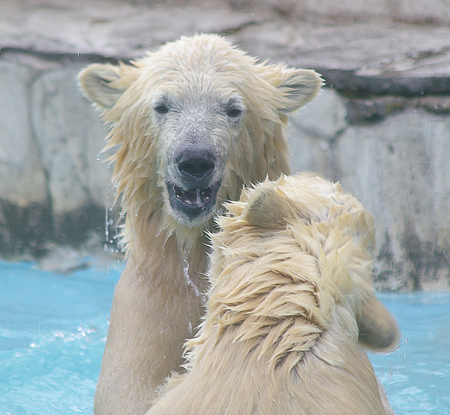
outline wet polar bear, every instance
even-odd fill
[[[362,345],[375,351],[389,351],[398,346],[399,332],[394,319],[374,295],[372,285],[372,261],[374,254],[374,221],[361,204],[335,184],[310,174],[302,174],[292,177],[283,177],[275,182],[267,181],[242,194],[240,201],[227,204],[230,214],[219,219],[220,232],[212,235],[211,284],[205,319],[197,336],[188,343],[187,374],[176,376],[170,380],[163,395],[146,415],[190,415],[194,414],[223,415],[280,415],[323,414],[362,415],[389,414],[393,413]]]
[[[143,414],[149,407],[155,390],[171,371],[177,371],[182,363],[182,345],[199,323],[202,312],[201,293],[206,289],[203,275],[206,271],[208,242],[205,231],[210,229],[214,212],[227,200],[237,200],[243,186],[269,178],[274,179],[289,171],[287,143],[283,134],[289,113],[309,102],[317,94],[322,80],[314,71],[258,62],[217,35],[199,35],[167,44],[160,49],[128,65],[92,64],[79,74],[79,83],[83,92],[100,110],[111,127],[106,148],[115,152],[111,159],[114,163],[113,179],[126,213],[123,241],[128,252],[127,265],[116,288],[111,313],[111,321],[95,398],[95,414]]]

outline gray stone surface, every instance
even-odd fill
[[[3,104],[0,113],[0,251],[3,256],[18,253],[28,252],[39,254],[45,251],[49,242],[70,243],[81,243],[88,239],[93,231],[102,234],[110,173],[106,165],[98,162],[97,157],[102,147],[107,130],[89,104],[79,93],[76,83],[76,75],[85,64],[62,62],[56,59],[19,52],[4,54],[0,59],[0,94]]]
[[[354,125],[345,123],[346,115],[345,100],[332,90],[325,90],[320,97],[293,118],[289,132],[292,150],[291,165],[294,171],[310,170],[320,172],[329,178],[339,180],[345,188],[359,198],[375,217],[379,255],[377,263],[377,288],[388,290],[448,289],[450,277],[450,165],[448,161],[450,153],[450,117],[436,115],[421,109],[406,109],[377,123]]]
[[[449,259],[450,241],[450,29],[450,5],[436,0],[394,0],[299,2],[288,0],[173,1],[169,2],[102,0],[91,2],[79,0],[3,0],[0,4],[0,192],[0,255],[43,254],[49,248],[63,244],[91,247],[103,244],[105,216],[108,200],[110,170],[96,159],[108,131],[88,102],[78,93],[75,77],[80,68],[89,63],[135,58],[167,41],[198,32],[222,33],[253,55],[302,67],[314,68],[323,74],[327,84],[321,95],[292,118],[288,133],[292,151],[291,162],[294,171],[308,170],[317,171],[334,180],[340,180],[346,189],[356,195],[375,216],[379,254],[376,264],[378,289],[394,290],[450,289]]]
[[[0,4],[0,37],[2,41],[2,48],[12,48],[51,53],[82,55],[90,54],[120,58],[141,56],[147,49],[183,35],[192,35],[198,32],[230,32],[249,24],[259,22],[268,17],[266,11],[260,11],[257,16],[251,12],[244,12],[230,9],[226,2],[217,1],[195,2],[176,4],[152,2],[101,0],[92,1],[78,0],[3,0]]]
[[[0,195],[7,195],[10,202],[19,206],[26,206],[31,203],[42,203],[45,198],[45,180],[38,149],[32,138],[32,129],[28,104],[30,97],[28,86],[32,77],[30,70],[5,62],[0,62],[0,94],[3,104],[0,113],[0,121],[2,138],[1,142],[0,165]]]
[[[106,189],[104,184],[108,182],[110,175],[105,166],[100,165],[97,161],[97,157],[102,149],[107,130],[101,126],[98,117],[78,92],[75,80],[81,66],[76,66],[52,71],[45,72],[35,80],[31,89],[32,95],[32,124],[36,140],[39,146],[43,167],[47,174],[47,182],[52,200],[52,206],[55,214],[59,214],[79,208],[89,202],[99,205],[103,205],[106,198]]]
[[[448,286],[450,265],[447,252],[449,245],[450,170],[448,165],[450,119],[417,112],[408,112],[395,116],[372,128],[353,127],[348,129],[339,140],[336,150],[336,155],[340,169],[340,177],[343,185],[361,199],[376,218],[378,243],[384,264],[379,266],[383,272],[385,288],[404,288],[413,289],[430,288],[441,285]],[[390,278],[394,275],[401,275],[404,279]]]

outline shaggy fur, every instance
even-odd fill
[[[362,345],[376,351],[390,351],[398,345],[399,333],[394,319],[372,293],[372,262],[374,247],[374,221],[361,204],[335,184],[313,175],[302,174],[294,177],[284,177],[275,182],[267,181],[241,196],[240,202],[227,204],[230,215],[219,219],[221,231],[212,236],[213,247],[210,276],[211,284],[207,313],[198,336],[188,342],[188,373],[170,380],[165,393],[147,414],[271,415],[308,414],[387,414],[392,413]]]
[[[207,252],[205,231],[211,228],[212,218],[224,201],[238,199],[242,186],[269,178],[274,179],[289,171],[287,145],[283,132],[290,113],[308,102],[317,94],[321,84],[320,77],[313,71],[259,63],[217,35],[199,35],[192,38],[182,38],[130,64],[112,65],[93,64],[80,73],[79,82],[84,93],[100,110],[111,128],[105,149],[114,152],[109,161],[114,163],[113,179],[122,202],[125,217],[123,242],[128,253],[127,266],[116,289],[111,314],[111,321],[95,401],[95,414],[142,414],[149,406],[155,389],[171,371],[177,370],[182,362],[182,345],[200,321],[202,303],[199,295],[206,287],[202,276],[206,270]]]

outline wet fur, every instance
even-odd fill
[[[187,343],[188,355],[187,374],[171,378],[162,396],[147,414],[271,415],[308,414],[392,414],[391,409],[363,347],[378,351],[391,351],[398,346],[399,332],[394,319],[374,295],[372,285],[372,260],[374,256],[374,221],[361,204],[335,184],[307,173],[293,177],[285,177],[275,182],[267,181],[242,195],[240,202],[227,204],[230,214],[219,219],[221,231],[212,236],[213,246],[210,276],[211,285],[206,315],[199,334]]]

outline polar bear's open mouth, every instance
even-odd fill
[[[220,181],[212,186],[204,189],[196,188],[186,190],[167,181],[167,186],[170,204],[173,210],[185,214],[188,218],[191,221],[201,216],[206,216],[212,211],[215,204],[218,190],[220,186]]]

